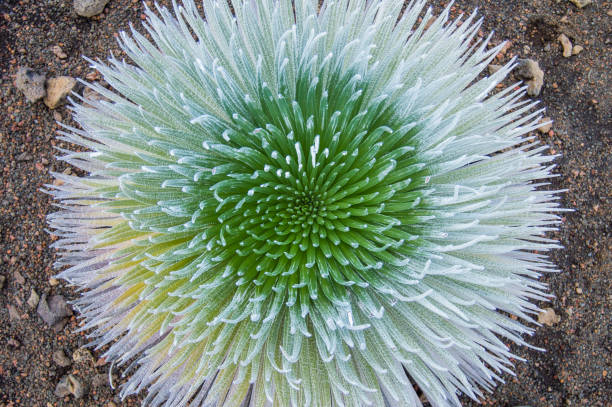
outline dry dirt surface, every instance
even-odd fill
[[[535,135],[557,155],[557,178],[553,179],[550,189],[568,189],[561,199],[563,205],[576,211],[567,214],[559,232],[554,234],[566,248],[551,255],[563,272],[543,277],[556,297],[547,305],[560,317],[539,328],[529,342],[548,351],[513,349],[528,362],[516,364],[516,377],[504,375],[505,382],[482,402],[487,406],[515,407],[612,406],[611,255],[611,130],[610,59],[612,3],[598,0],[581,9],[568,0],[456,0],[453,16],[478,8],[484,19],[483,34],[495,29],[494,42],[512,41],[495,63],[504,63],[514,56],[536,60],[545,72],[545,82],[540,98],[554,124],[549,132]],[[51,171],[65,171],[65,164],[54,159],[57,149],[70,147],[57,139],[57,120],[73,124],[66,106],[51,111],[41,102],[30,104],[13,84],[19,66],[28,66],[50,77],[65,75],[99,81],[82,56],[105,59],[111,51],[121,56],[115,37],[118,30],[127,30],[131,21],[139,28],[144,8],[140,1],[111,0],[102,14],[89,19],[75,15],[71,0],[0,0],[0,272],[0,406],[23,406],[30,407],[139,405],[141,398],[133,396],[121,402],[108,383],[109,366],[98,352],[77,351],[87,343],[86,333],[75,333],[80,322],[74,315],[50,328],[28,302],[34,289],[37,295],[60,295],[69,300],[77,295],[70,287],[54,281],[52,239],[45,231],[45,216],[53,209],[49,197],[38,191],[46,183],[52,182]],[[59,381],[69,373],[87,390],[81,399],[54,394]],[[565,59],[558,35],[565,34],[573,44],[583,46],[583,52]],[[113,370],[115,384],[122,383],[120,367]],[[437,0],[431,3],[438,11],[446,2]],[[466,399],[465,406],[478,405]]]

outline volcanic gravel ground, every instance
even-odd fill
[[[566,248],[551,253],[562,272],[544,277],[555,297],[549,305],[560,317],[560,323],[539,327],[529,342],[547,352],[512,347],[527,363],[516,362],[516,377],[504,375],[506,382],[485,398],[483,405],[509,407],[612,406],[611,259],[611,138],[610,56],[612,3],[598,0],[580,10],[568,0],[456,0],[453,16],[478,8],[485,19],[481,35],[495,29],[494,42],[512,41],[495,63],[503,63],[515,56],[537,60],[545,73],[545,83],[540,98],[554,124],[550,132],[536,136],[560,156],[556,161],[558,178],[552,179],[551,189],[569,189],[561,198],[562,205],[576,210],[567,214],[559,232],[554,234]],[[140,1],[111,0],[102,14],[90,19],[77,16],[72,8],[72,0],[0,0],[0,172],[0,369],[0,406],[24,406],[29,407],[138,405],[141,398],[131,397],[121,403],[108,384],[109,365],[100,357],[101,353],[74,352],[87,343],[85,333],[74,333],[80,324],[74,315],[58,330],[49,327],[28,303],[32,291],[73,299],[77,294],[63,283],[52,281],[54,254],[49,246],[54,239],[45,232],[45,216],[53,209],[50,198],[38,190],[46,183],[52,182],[51,171],[65,171],[65,165],[55,160],[56,147],[70,147],[56,139],[57,120],[74,125],[65,106],[51,111],[41,101],[31,105],[12,83],[19,66],[28,66],[50,77],[64,75],[98,80],[82,56],[105,59],[111,50],[121,56],[115,37],[118,30],[128,29],[130,20],[139,28],[144,8]],[[65,374],[71,374],[89,390],[83,398],[76,400],[71,396],[57,397],[53,390]],[[558,37],[560,32],[585,49],[578,55],[564,59]],[[67,56],[62,60],[50,49],[57,44]],[[71,365],[61,368],[62,357],[53,353],[62,350]],[[120,368],[113,369],[115,384],[121,383]],[[431,1],[438,11],[446,2]],[[466,399],[465,406],[478,405]]]

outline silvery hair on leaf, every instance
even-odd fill
[[[64,150],[60,159],[84,172],[85,176],[54,174],[62,183],[47,186],[60,208],[47,219],[58,239],[60,277],[78,288],[81,296],[75,301],[93,346],[106,349],[103,356],[126,371],[122,397],[146,390],[145,406],[313,406],[421,406],[415,384],[433,406],[461,406],[459,393],[478,400],[510,371],[512,355],[504,343],[527,345],[521,335],[532,333],[537,301],[549,299],[545,285],[537,281],[541,273],[556,270],[543,253],[559,245],[545,236],[560,222],[557,192],[541,188],[551,176],[552,159],[529,133],[537,127],[541,113],[516,85],[492,92],[515,66],[514,59],[490,77],[480,75],[500,50],[477,36],[481,23],[474,14],[449,22],[450,6],[435,18],[422,0],[412,1],[405,10],[399,0],[261,0],[203,1],[203,17],[192,0],[180,4],[147,12],[146,37],[135,30],[120,35],[120,46],[130,60],[91,61],[111,88],[87,84],[105,98],[72,105],[79,128],[66,127],[60,138],[79,147],[77,151]]]

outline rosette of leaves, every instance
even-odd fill
[[[94,346],[107,347],[103,357],[127,368],[122,397],[147,389],[146,406],[421,406],[415,384],[434,406],[458,406],[460,392],[477,400],[512,368],[506,341],[526,345],[521,335],[533,331],[524,325],[540,309],[532,302],[549,298],[537,276],[554,269],[543,253],[557,244],[544,236],[559,220],[555,193],[539,188],[550,175],[551,159],[527,134],[538,126],[539,113],[518,85],[490,94],[515,65],[514,60],[490,76],[479,75],[500,50],[478,37],[480,23],[474,16],[449,22],[449,7],[437,19],[417,0],[404,9],[398,0],[303,0],[203,1],[204,18],[192,0],[147,12],[146,35],[122,33],[120,44],[130,62],[112,57],[108,63],[92,62],[112,89],[88,84],[106,99],[72,106],[80,129],[67,127],[62,139],[81,147],[60,158],[85,172],[86,176],[54,175],[64,183],[49,188],[61,209],[48,217],[58,239],[60,276],[82,291],[75,303]]]

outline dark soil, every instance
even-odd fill
[[[612,66],[610,56],[612,3],[599,0],[580,10],[567,0],[457,0],[452,14],[471,12],[476,6],[485,17],[483,33],[496,30],[494,41],[511,40],[511,45],[497,62],[502,63],[516,55],[537,60],[546,74],[541,99],[554,123],[551,132],[537,136],[559,156],[557,160],[559,177],[552,180],[551,189],[569,189],[561,198],[563,206],[576,210],[566,215],[559,232],[554,234],[566,248],[551,255],[563,272],[544,277],[555,297],[549,305],[562,318],[556,325],[539,327],[529,342],[548,351],[541,352],[518,348],[513,350],[529,361],[516,364],[516,377],[504,376],[506,382],[485,398],[484,405],[507,407],[526,405],[533,407],[586,406],[612,406],[611,256],[612,198],[611,85],[608,76]],[[79,17],[72,11],[72,0],[0,0],[0,166],[2,173],[0,187],[0,279],[6,278],[0,293],[0,406],[107,406],[110,401],[126,406],[139,404],[139,398],[133,397],[121,403],[108,385],[109,365],[97,354],[61,368],[52,359],[53,351],[63,350],[69,357],[87,342],[85,333],[74,333],[80,322],[73,316],[59,332],[47,326],[27,302],[32,289],[39,294],[59,294],[70,300],[77,294],[64,284],[50,285],[54,255],[50,245],[53,239],[45,231],[45,215],[53,210],[49,197],[38,191],[44,184],[52,182],[51,171],[63,171],[66,165],[55,160],[56,147],[69,147],[55,138],[58,128],[55,119],[71,123],[69,111],[64,107],[51,111],[41,102],[30,105],[12,83],[18,66],[29,66],[49,77],[63,75],[83,78],[91,72],[82,55],[105,59],[111,50],[120,55],[115,38],[117,30],[126,30],[131,20],[138,28],[144,6],[138,0],[112,0],[101,15],[91,19]],[[61,377],[69,372],[90,388],[84,399],[54,396],[54,390]],[[583,53],[564,59],[557,36],[564,32],[573,43],[584,47]],[[50,50],[58,44],[69,57],[61,61]],[[445,1],[431,1],[438,9]],[[466,399],[465,406],[476,406],[473,402]]]

